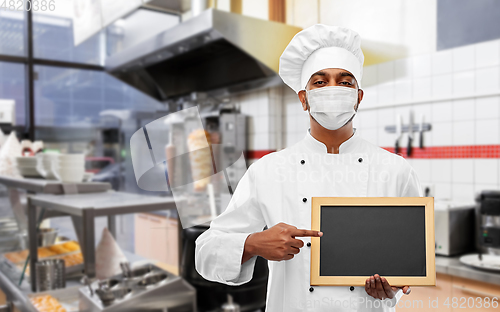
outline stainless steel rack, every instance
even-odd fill
[[[38,219],[37,212],[37,207],[45,209],[50,216],[63,215],[72,217],[75,228],[84,258],[84,266],[85,274],[90,277],[95,277],[95,251],[94,218],[102,216],[112,217],[116,215],[172,209],[176,209],[175,200],[171,197],[157,197],[112,191],[98,193],[76,194],[54,195],[50,194],[34,195],[28,197],[28,233],[30,242],[36,242],[37,233],[36,228]],[[30,267],[33,268],[38,259],[37,250],[37,244],[30,244]],[[30,274],[31,284],[32,291],[35,291],[36,279],[36,274]]]
[[[72,193],[89,193],[104,192],[111,189],[111,185],[108,183],[97,182],[63,183],[58,181],[41,179],[27,178],[14,178],[0,175],[0,183],[7,187],[7,189],[12,209],[20,230],[26,231],[28,226],[26,208],[21,199],[21,192],[18,190],[23,190],[30,194],[56,194],[54,195]]]
[[[70,184],[52,180],[29,178],[15,178],[0,175],[0,183],[6,187],[12,210],[18,225],[19,230],[29,232],[27,215],[28,207],[22,200],[22,191],[25,191],[29,194],[50,194],[57,195],[69,193],[94,193],[105,192],[111,189],[110,183],[94,182],[86,182]],[[0,285],[2,290],[15,305],[23,311],[32,311],[32,306],[29,302],[29,300],[24,294],[31,286],[25,281],[19,285],[15,285],[8,277],[0,272]],[[35,213],[39,214],[39,209],[33,209]],[[49,213],[44,217],[52,217]],[[37,240],[32,240],[36,246]],[[36,234],[36,227],[33,229]],[[56,216],[57,214],[51,215]]]

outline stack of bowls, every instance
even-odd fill
[[[62,182],[75,183],[82,182],[85,172],[85,159],[84,154],[59,154],[52,163],[52,171],[58,180]]]
[[[18,169],[20,174],[25,177],[40,177],[40,175],[37,170],[37,159],[36,157],[28,156],[23,156],[19,157],[16,157],[17,167]]]
[[[58,157],[58,153],[40,153],[36,155],[37,161],[37,170],[40,175],[45,178],[54,180],[56,178],[52,170],[52,164],[57,158]]]

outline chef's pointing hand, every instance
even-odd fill
[[[242,259],[242,264],[247,261],[253,256],[258,255],[268,260],[275,261],[289,260],[293,258],[295,254],[299,253],[301,248],[304,246],[304,242],[296,237],[320,237],[324,234],[318,231],[298,229],[294,226],[283,223],[280,223],[264,231],[253,233],[247,237],[244,248],[244,251]]]
[[[376,274],[372,276],[365,281],[365,289],[368,295],[372,296],[374,298],[383,300],[387,298],[392,299],[400,288],[391,286],[385,278]],[[402,289],[404,294],[409,294],[410,288],[409,286],[404,286]]]

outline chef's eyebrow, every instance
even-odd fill
[[[325,76],[328,74],[326,73],[321,71],[319,72],[314,73],[311,77],[312,78],[316,76]]]
[[[353,78],[354,79],[356,78],[353,76],[354,75],[348,72],[342,72],[341,71],[340,76],[348,76]]]
[[[310,77],[312,78],[316,76],[327,76],[328,74],[326,72],[320,71],[315,73]],[[354,79],[356,78],[350,73],[346,71],[343,71],[336,75],[345,76],[343,77],[347,76],[352,77]]]

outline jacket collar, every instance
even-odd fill
[[[327,153],[327,148],[325,144],[319,141],[311,135],[309,128],[303,141],[308,148],[314,152],[321,153]],[[352,153],[356,150],[356,143],[361,139],[358,133],[354,127],[353,129],[354,134],[348,139],[342,143],[339,147],[339,154]]]

